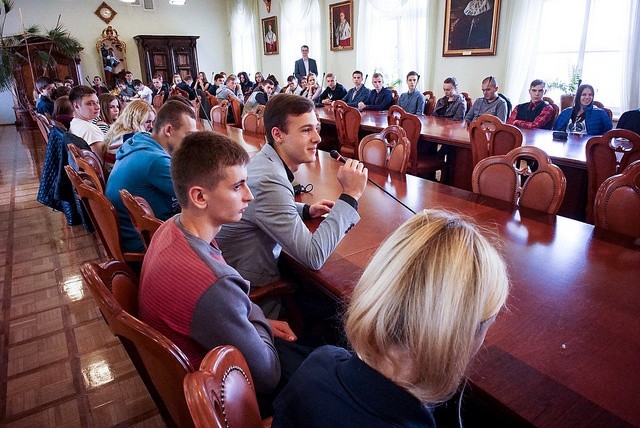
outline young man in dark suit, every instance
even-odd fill
[[[301,47],[302,58],[296,61],[294,69],[294,74],[298,81],[301,81],[302,77],[307,75],[312,72],[318,75],[318,71],[316,61],[309,57],[309,48],[306,44]]]

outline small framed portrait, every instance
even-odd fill
[[[342,2],[329,5],[330,27],[330,47],[332,51],[348,50],[352,50],[354,47],[352,31],[353,31],[353,4],[352,0]]]
[[[262,21],[263,47],[265,55],[275,55],[279,53],[279,36],[277,24],[277,16],[263,18]]]
[[[495,55],[497,43],[500,4],[500,0],[447,0],[445,8],[445,20],[443,46],[443,56],[452,56]]]

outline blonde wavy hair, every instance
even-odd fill
[[[132,100],[121,112],[120,115],[115,122],[111,125],[110,129],[105,138],[104,143],[104,153],[106,153],[112,140],[121,135],[134,132],[146,131],[145,125],[149,113],[152,112],[156,114],[155,109],[145,101],[140,99]]]
[[[455,392],[484,337],[486,330],[505,303],[509,287],[505,264],[498,252],[470,221],[458,215],[444,211],[425,210],[407,221],[384,242],[372,259],[355,288],[346,315],[345,332],[358,356],[367,364],[388,377],[424,403],[438,403],[446,400]]]

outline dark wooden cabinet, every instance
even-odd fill
[[[164,81],[171,83],[173,74],[178,73],[183,77],[189,74],[195,77],[199,69],[197,56],[196,43],[199,36],[172,36],[150,35],[139,35],[134,37],[137,44],[141,66],[142,74],[142,80],[147,83],[151,81],[154,75],[158,74],[162,75]]]

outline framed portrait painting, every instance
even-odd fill
[[[500,0],[447,0],[445,8],[445,18],[443,48],[443,56],[495,55],[496,51],[500,6]]]
[[[277,16],[263,18],[262,21],[263,47],[265,55],[275,55],[279,53],[279,36],[277,24]]]
[[[102,31],[101,36],[96,44],[96,48],[100,54],[104,76],[104,80],[110,87],[115,85],[115,81],[119,78],[124,80],[124,73],[127,69],[126,54],[126,43],[120,40],[117,32],[113,27],[109,26]]]
[[[329,5],[330,27],[330,47],[332,51],[348,50],[352,50],[354,46],[352,33],[353,27],[353,4],[352,0],[342,2]]]

